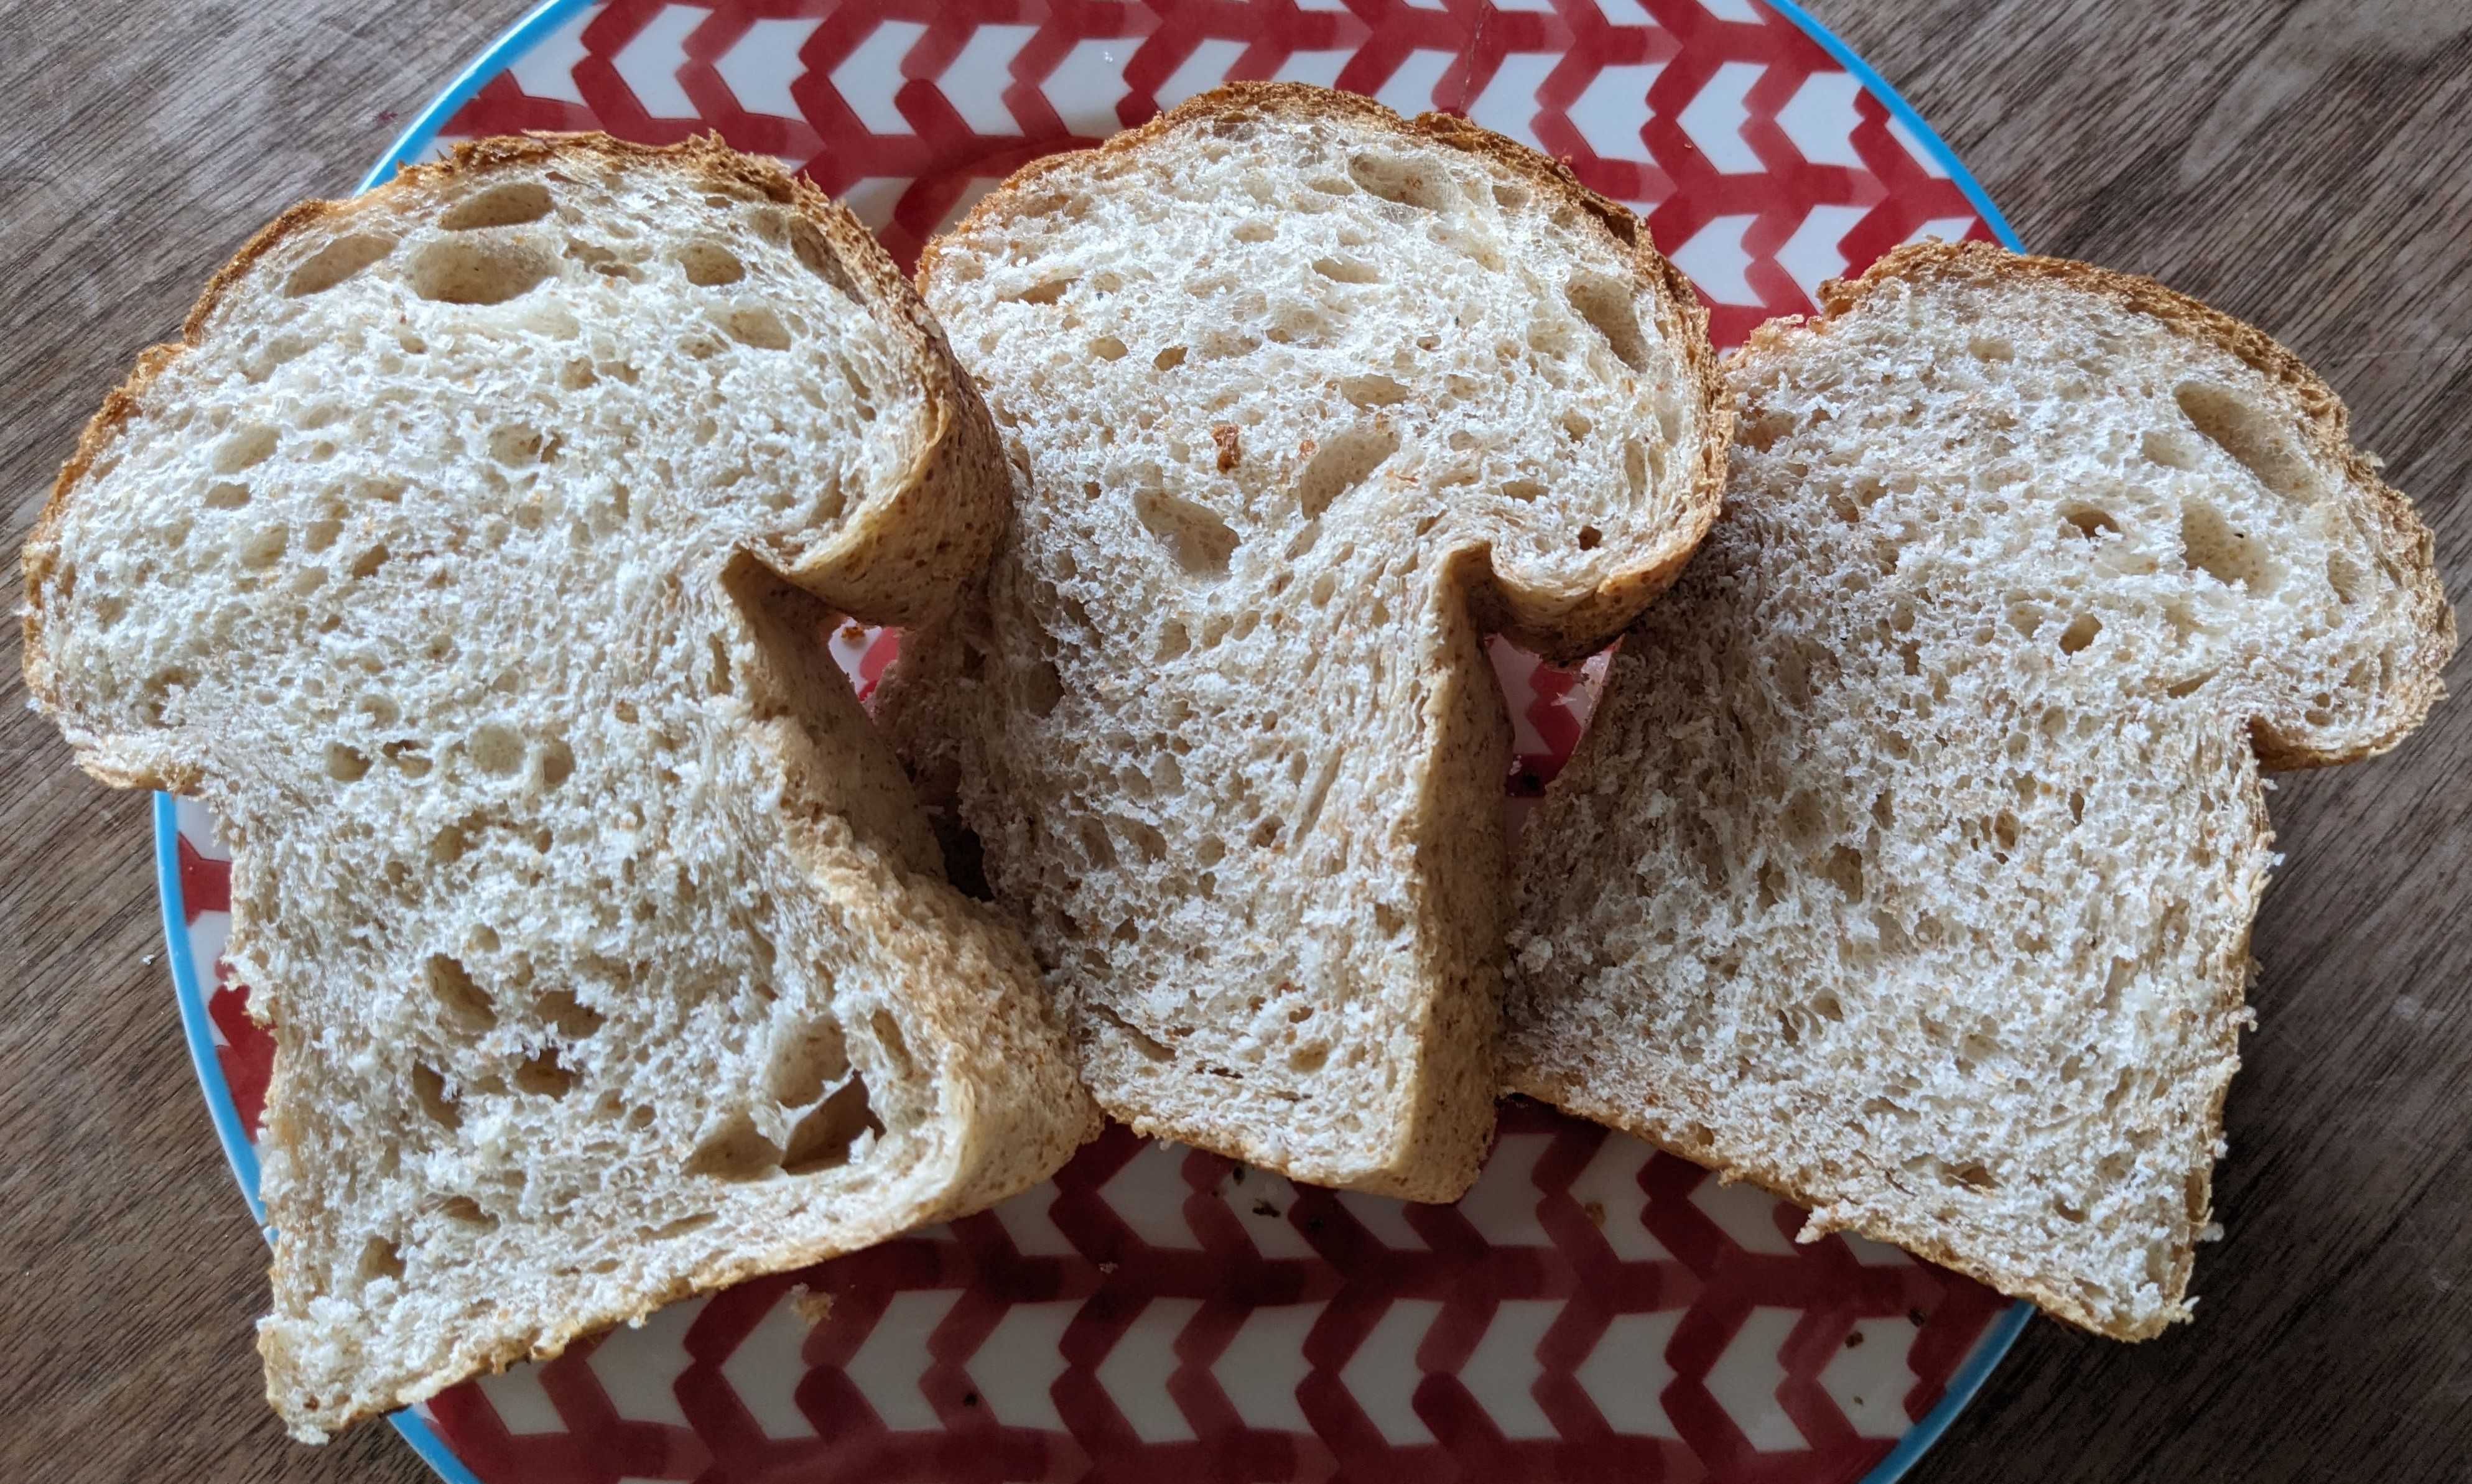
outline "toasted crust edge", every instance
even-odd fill
[[[1565,163],[1453,115],[1432,111],[1410,118],[1362,95],[1297,82],[1234,82],[1207,90],[1092,148],[1046,155],[1023,165],[922,251],[915,278],[923,294],[949,239],[1001,225],[1038,180],[1097,159],[1137,152],[1195,125],[1249,112],[1302,120],[1338,118],[1407,138],[1479,155],[1522,175],[1546,196],[1577,208],[1598,224],[1659,301],[1655,332],[1681,358],[1685,393],[1697,401],[1701,432],[1683,507],[1667,537],[1608,576],[1577,602],[1559,602],[1557,611],[1508,589],[1498,577],[1478,585],[1479,618],[1486,626],[1557,662],[1575,662],[1608,644],[1675,579],[1721,511],[1734,418],[1723,365],[1708,340],[1706,308],[1685,275],[1657,251],[1645,225],[1626,207],[1586,188]]]

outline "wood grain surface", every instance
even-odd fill
[[[2268,898],[2254,947],[2265,965],[2216,1196],[2227,1237],[2201,1254],[2198,1323],[2131,1348],[2036,1322],[1914,1480],[2465,1480],[2472,1470],[2472,698],[2462,698],[2386,760],[2284,781],[2272,803],[2288,862]],[[2440,568],[2460,597],[2472,570],[2472,2],[2439,0],[1813,0],[1813,8],[1898,85],[1980,176],[2031,247],[2154,274],[2267,327],[2323,371],[2354,408],[2356,430],[2437,530]],[[264,1299],[264,1249],[229,1182],[184,1052],[160,953],[144,798],[89,784],[24,700],[11,624],[0,664],[0,943],[14,944],[0,1054],[0,1479],[414,1482],[429,1475],[391,1431],[370,1427],[316,1450],[286,1443],[262,1402],[250,1326]],[[170,335],[205,275],[266,217],[299,196],[344,193],[426,99],[511,17],[515,0],[292,0],[168,6],[0,0],[0,546],[15,551],[80,424],[141,346]]]

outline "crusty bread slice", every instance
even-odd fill
[[[210,285],[178,344],[152,349],[89,427],[24,554],[29,686],[99,779],[199,795],[221,815],[236,852],[229,960],[279,1046],[259,1148],[274,1245],[272,1312],[259,1331],[272,1403],[304,1440],[732,1279],[799,1264],[991,1202],[1048,1174],[1097,1124],[1025,948],[943,883],[908,787],[819,641],[829,609],[897,623],[932,618],[988,551],[1009,496],[992,427],[915,295],[866,231],[810,187],[709,141],[655,150],[581,135],[482,141],[351,201],[297,206],[252,241]]]
[[[1371,102],[1314,87],[1250,84],[1211,92],[1097,150],[1040,161],[1018,174],[925,255],[920,283],[991,405],[1029,484],[977,623],[915,645],[889,679],[881,712],[983,836],[988,877],[1071,1002],[1083,1072],[1104,1107],[1138,1129],[1222,1151],[1307,1180],[1430,1200],[1454,1196],[1473,1178],[1491,1125],[1505,855],[1498,816],[1509,735],[1479,636],[1491,626],[1565,655],[1601,646],[1670,579],[1715,512],[1727,423],[1698,302],[1626,211],[1587,193],[1552,161],[1452,118],[1402,119]]]
[[[1637,1134],[1813,1208],[1805,1238],[1842,1228],[1899,1244],[2103,1333],[2136,1339],[2182,1318],[2241,1026],[2249,928],[2271,858],[2259,768],[2344,762],[2394,745],[2431,707],[2455,636],[2423,526],[2347,439],[2346,412],[2323,383],[2266,336],[2146,280],[1976,245],[1898,250],[1857,282],[1829,286],[1818,321],[1766,326],[1728,365],[1739,416],[1726,513],[1676,588],[1626,637],[1602,711],[1523,841],[1506,1051],[1509,1086]]]

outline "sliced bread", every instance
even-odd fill
[[[1009,491],[992,426],[910,288],[862,226],[810,187],[710,141],[653,150],[588,135],[476,142],[353,200],[296,206],[250,242],[209,286],[178,343],[150,350],[86,430],[23,554],[29,687],[98,779],[203,798],[235,847],[229,963],[279,1047],[258,1148],[274,1244],[272,1311],[259,1330],[271,1402],[305,1440],[697,1291],[846,1251],[1041,1180],[1097,1125],[1026,948],[945,883],[908,786],[820,644],[829,612],[919,623],[948,603],[1000,531]]]
[[[2318,378],[2263,334],[2149,281],[1978,245],[1901,248],[1855,282],[1829,286],[1818,320],[1767,326],[1728,364],[1738,419],[1726,512],[1679,583],[1624,640],[1600,714],[1523,840],[1505,1053],[1509,1085],[1764,1186],[1812,1209],[1804,1239],[1842,1229],[1901,1245],[2104,1334],[2137,1339],[2182,1318],[2245,1010],[2249,929],[2272,857],[2260,769],[2347,762],[2395,745],[2431,708],[2455,634],[2424,527],[2347,437],[2346,411]]]
[[[1498,817],[1509,734],[1480,637],[1491,627],[1568,656],[1605,642],[1667,583],[1715,513],[1727,427],[1699,304],[1628,212],[1584,191],[1555,162],[1450,117],[1405,120],[1364,99],[1303,85],[1238,84],[1208,93],[1097,150],[1037,161],[927,249],[919,282],[993,410],[1027,489],[980,606],[954,628],[918,635],[887,680],[880,713],[982,838],[987,875],[1071,1006],[1082,1072],[1104,1107],[1137,1129],[1218,1150],[1304,1180],[1435,1201],[1472,1181],[1490,1131],[1506,855]]]

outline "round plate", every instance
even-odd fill
[[[1464,1478],[1704,1480],[1798,1484],[1893,1479],[1949,1424],[2028,1315],[1972,1283],[1861,1239],[1795,1243],[1800,1212],[1629,1140],[1512,1101],[1479,1187],[1453,1208],[1319,1190],[1113,1128],[1046,1185],[987,1213],[667,1309],[545,1362],[444,1392],[396,1424],[442,1476],[474,1484],[618,1484],[622,1481]],[[370,177],[480,133],[596,128],[656,143],[716,129],[736,148],[775,155],[848,201],[903,262],[1025,160],[1099,139],[1226,78],[1305,80],[1368,94],[1404,112],[1445,108],[1566,159],[1590,187],[1630,204],[1708,301],[1721,348],[1771,315],[1809,312],[1817,286],[1913,237],[2014,239],[1949,151],[1856,56],[1782,0],[553,0],[523,20],[429,107]],[[154,818],[169,954],[195,1062],[235,1172],[255,1208],[254,1134],[273,1048],[222,974],[229,867],[202,811],[160,797]],[[1586,672],[1553,670],[1496,646],[1520,744],[1510,793],[1533,793],[1569,753],[1594,694]],[[847,628],[832,644],[864,693],[891,654],[891,637]]]

